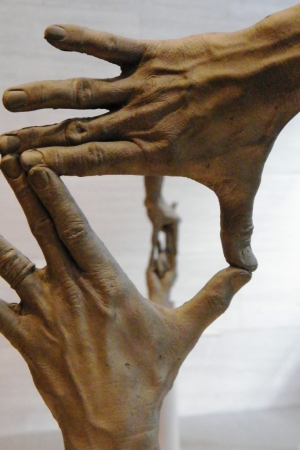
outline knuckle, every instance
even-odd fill
[[[80,78],[73,81],[74,89],[74,101],[77,106],[84,109],[85,108],[90,104],[92,93],[90,81],[86,78]]]
[[[93,167],[94,166],[101,167],[103,164],[104,159],[104,155],[103,151],[100,146],[94,143],[92,143],[88,145],[87,160],[88,164]]]
[[[31,226],[31,229],[35,237],[41,237],[45,235],[45,234],[49,234],[49,232],[51,232],[55,229],[53,223],[49,218],[45,218],[45,219],[39,221]]]
[[[9,283],[12,288],[16,288],[19,283],[31,273],[35,270],[35,265],[31,261],[26,258],[21,258],[20,255],[13,249],[11,248],[6,251],[1,253],[0,258],[0,272],[2,277]]]
[[[65,136],[66,142],[72,145],[76,145],[85,142],[87,135],[88,131],[88,127],[86,122],[78,120],[72,121],[71,120],[66,122]]]
[[[61,239],[65,242],[70,242],[75,240],[79,238],[79,236],[81,240],[88,237],[88,230],[86,226],[83,222],[73,222],[65,226],[65,227],[60,233],[59,235]]]
[[[14,250],[13,249],[9,249],[4,252],[1,252],[0,259],[0,266],[1,272],[6,273],[17,263],[18,256]]]
[[[82,147],[80,157],[79,155],[80,163],[78,166],[78,176],[85,176],[87,173],[91,175],[96,175],[101,174],[101,170],[103,169],[104,159],[104,153],[100,145],[96,143],[88,143],[87,145]]]
[[[118,38],[114,35],[113,34],[109,34],[107,35],[106,44],[106,48],[107,46],[108,53],[112,53],[118,50],[119,44]]]

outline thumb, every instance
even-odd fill
[[[191,343],[192,348],[195,344],[204,330],[228,308],[233,297],[251,278],[251,273],[242,269],[231,266],[219,272],[188,302],[176,309],[179,316],[180,324],[184,327],[183,331],[187,341]]]

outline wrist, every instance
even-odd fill
[[[147,431],[136,430],[136,432],[130,429],[130,433],[124,428],[121,433],[115,430],[111,431],[108,429],[111,428],[108,423],[106,427],[90,429],[92,428],[81,423],[79,428],[77,423],[75,426],[62,429],[62,433],[63,437],[65,450],[142,450],[160,450],[158,438],[158,427]]]

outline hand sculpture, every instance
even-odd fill
[[[17,292],[21,300],[19,304],[8,304],[0,300],[0,332],[16,347],[27,362],[37,388],[62,430],[65,446],[69,450],[120,449],[124,450],[159,449],[157,437],[160,405],[171,386],[183,361],[207,326],[226,310],[232,297],[252,276],[245,270],[230,267],[216,274],[194,298],[175,310],[164,308],[145,299],[130,281],[101,241],[91,229],[84,216],[57,175],[48,168],[35,167],[30,171],[27,178],[15,156],[6,156],[2,162],[2,168],[26,215],[31,229],[44,254],[48,266],[37,270],[30,261],[3,238],[0,238],[0,274]]]
[[[146,185],[146,192],[148,200],[156,192],[158,195],[156,201],[152,197],[151,206],[151,214],[148,213],[153,225],[153,230],[152,247],[148,267],[146,273],[148,291],[150,300],[165,307],[171,307],[172,303],[170,300],[170,292],[176,278],[176,260],[177,250],[178,230],[179,216],[174,211],[173,207],[169,205],[163,200],[164,208],[163,210],[159,207],[161,198],[161,180],[151,177],[147,177],[151,179],[151,184]],[[162,244],[159,233],[163,233],[164,241]],[[167,212],[172,211],[171,215]]]
[[[251,249],[252,219],[253,201],[259,185],[264,164],[277,136],[286,124],[299,110],[299,28],[300,4],[271,16],[250,28],[238,32],[197,35],[178,40],[160,41],[136,41],[71,25],[51,26],[45,31],[45,37],[50,44],[61,50],[82,52],[119,65],[122,71],[119,77],[106,80],[80,78],[63,81],[47,81],[28,84],[6,90],[3,99],[5,106],[12,111],[26,111],[43,108],[74,108],[78,109],[105,108],[111,112],[95,118],[71,119],[56,125],[24,129],[4,136],[0,144],[3,154],[36,150],[24,153],[21,159],[23,167],[27,169],[38,164],[50,167],[59,174],[72,175],[134,174],[156,176],[166,175],[190,177],[212,189],[218,197],[221,210],[221,237],[226,260],[233,265],[255,270],[257,263]]]
[[[170,227],[166,232],[166,247],[162,249],[159,240],[156,245],[152,245],[152,248],[149,262],[146,274],[148,290],[150,300],[156,303],[170,308],[173,304],[170,301],[170,292],[176,278],[176,251],[174,251],[174,240],[178,232],[174,232],[174,228]]]

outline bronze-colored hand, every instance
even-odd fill
[[[247,271],[230,267],[216,274],[193,299],[174,311],[164,308],[145,299],[137,290],[94,232],[57,175],[48,168],[33,168],[28,175],[23,172],[15,156],[6,156],[2,162],[2,168],[26,215],[31,229],[44,254],[48,266],[37,270],[28,259],[0,236],[0,275],[16,290],[21,300],[19,304],[10,305],[0,300],[0,332],[17,348],[28,364],[36,386],[62,430],[66,450],[91,450],[97,448],[108,450],[159,449],[157,441],[159,410],[164,397],[171,387],[183,360],[196,343],[204,329],[227,308],[233,296],[252,276]]]
[[[81,78],[63,81],[43,81],[15,87],[6,91],[3,98],[5,106],[12,111],[26,111],[43,108],[107,108],[110,112],[96,118],[72,119],[56,125],[24,129],[2,137],[0,145],[3,154],[34,149],[38,150],[24,153],[20,161],[26,169],[38,164],[50,167],[59,174],[83,176],[109,174],[169,175],[189,177],[211,188],[219,197],[221,212],[221,237],[226,260],[231,264],[253,270],[258,266],[251,249],[252,219],[253,201],[259,185],[264,164],[276,138],[284,126],[299,110],[299,26],[300,4],[292,8],[270,16],[252,27],[238,32],[196,35],[177,40],[155,41],[137,41],[72,25],[50,26],[45,33],[46,41],[61,50],[82,52],[119,65],[122,71],[120,77],[105,80]]]

